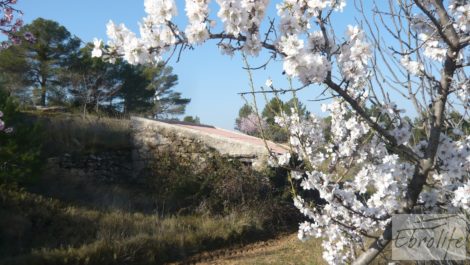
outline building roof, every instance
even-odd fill
[[[158,120],[158,121],[190,129],[221,137],[254,145],[264,147],[268,146],[271,151],[280,154],[288,152],[288,147],[284,145],[275,143],[271,141],[265,141],[261,138],[256,137],[244,134],[240,132],[223,129],[208,125],[201,125],[184,122],[172,121]]]

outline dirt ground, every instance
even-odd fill
[[[236,248],[230,248],[209,252],[202,253],[192,257],[184,262],[174,263],[172,265],[181,264],[214,265],[237,265],[248,264],[258,265],[270,264],[289,265],[316,264],[321,265],[325,264],[322,258],[320,241],[313,239],[302,243],[295,234],[281,236],[277,238],[250,244]]]

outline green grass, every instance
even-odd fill
[[[247,240],[262,229],[261,222],[257,222],[256,213],[234,213],[224,217],[198,216],[175,216],[162,218],[154,215],[116,211],[98,211],[64,204],[59,201],[17,189],[0,186],[0,255],[0,264],[159,264],[184,258],[195,253],[220,247],[239,241]]]

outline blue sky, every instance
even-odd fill
[[[185,51],[178,64],[174,58],[170,63],[179,78],[179,84],[173,89],[182,92],[183,96],[193,99],[187,108],[186,115],[194,115],[200,117],[201,122],[232,130],[239,108],[243,105],[244,101],[237,93],[249,90],[247,73],[242,68],[243,62],[240,56],[229,57],[221,55],[214,42],[209,42],[190,51]],[[94,37],[106,39],[106,24],[110,19],[117,23],[123,23],[132,30],[137,32],[138,23],[145,14],[142,0],[49,0],[19,0],[17,7],[25,12],[23,18],[27,24],[38,17],[54,20],[65,26],[71,33],[79,37],[86,42],[91,41]],[[267,70],[259,70],[254,73],[255,87],[263,86],[267,78],[272,78],[276,86],[287,87],[286,77],[282,75],[282,66],[279,62],[270,64]],[[311,112],[320,114],[320,103],[306,101],[316,98],[321,91],[320,87],[309,87],[300,92],[299,96]],[[339,14],[334,17],[335,27],[339,28],[341,34],[348,24],[354,24],[354,18],[350,16],[352,7],[348,6],[344,14]],[[184,0],[177,0],[178,12],[177,24],[184,25]],[[261,64],[268,58],[268,54],[261,54],[259,58],[250,59],[253,66]],[[275,18],[274,0],[271,4],[268,15]],[[213,2],[210,7],[213,13],[219,10],[217,5]],[[259,98],[260,105],[264,105],[264,100]]]

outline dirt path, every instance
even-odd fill
[[[279,238],[254,243],[238,248],[230,248],[209,252],[205,252],[194,256],[182,263],[174,263],[178,264],[219,265],[223,265],[236,264],[240,265],[245,264],[291,264],[295,265],[306,264],[323,264],[321,257],[321,247],[317,240],[312,240],[305,242],[298,241],[296,234],[280,236]]]

